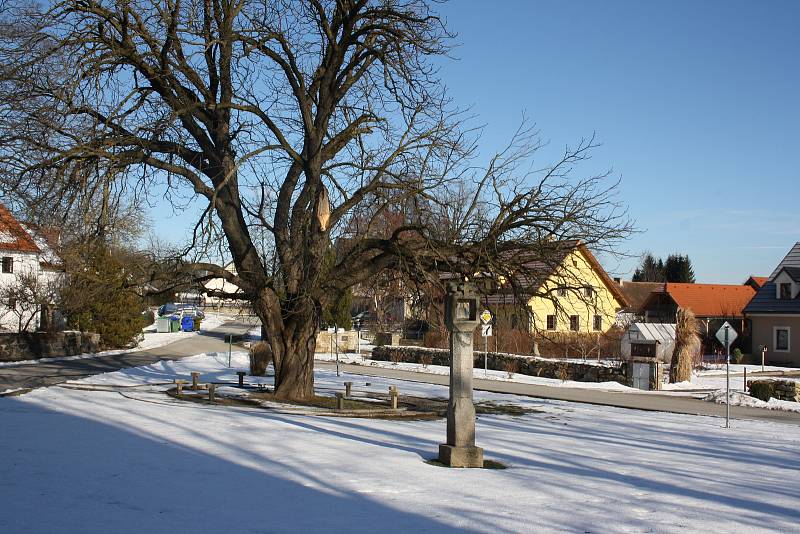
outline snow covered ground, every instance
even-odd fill
[[[473,375],[476,378],[542,385],[557,387],[592,389],[598,389],[616,391],[640,392],[640,390],[626,386],[617,382],[581,382],[530,376],[525,374],[515,373],[510,377],[507,372],[495,370],[486,370],[475,368]],[[338,360],[342,363],[348,363],[373,367],[378,367],[423,373],[442,375],[449,375],[449,367],[436,365],[423,366],[422,364],[406,363],[401,362],[397,363],[392,362],[372,360],[361,355],[352,353],[341,353]],[[322,361],[335,361],[337,355],[330,353],[316,353],[314,359]]]
[[[7,362],[0,362],[0,367],[11,367],[62,361],[76,360],[108,356],[155,349],[198,334],[200,332],[186,332],[160,333],[156,332],[154,324],[144,328],[142,333],[143,337],[135,348],[108,350],[95,353],[88,353],[79,355]],[[201,324],[201,331],[207,331],[216,328],[223,324],[229,318],[215,314],[208,314]]]
[[[227,354],[204,355],[96,376],[77,383],[94,391],[51,386],[20,397],[0,398],[0,503],[0,532],[227,532],[679,532],[799,532],[800,499],[794,482],[800,469],[800,426],[737,420],[730,431],[723,428],[721,419],[628,410],[477,392],[476,400],[518,404],[537,411],[524,416],[481,415],[477,424],[477,439],[489,458],[509,465],[506,470],[453,470],[427,465],[445,435],[445,421],[394,421],[290,415],[255,409],[214,407],[180,402],[162,395],[163,383],[198,369],[204,381],[236,380],[235,370],[247,368],[245,353],[236,353],[233,368],[227,368]],[[352,380],[356,391],[386,391],[392,383],[404,394],[446,397],[447,388],[427,384],[343,375],[321,370],[315,375],[320,392],[343,390],[343,381]]]

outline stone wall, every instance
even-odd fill
[[[338,350],[340,353],[357,351],[358,332],[354,330],[348,331],[340,330],[338,334],[322,331],[317,334],[315,353],[324,353],[335,352],[338,340]]]
[[[488,369],[507,371],[513,368],[515,373],[541,377],[584,382],[604,382],[613,381],[629,386],[626,362],[616,362],[612,363],[543,358],[539,357],[490,352],[488,356]],[[445,349],[437,349],[403,346],[398,347],[378,346],[372,350],[372,360],[449,366],[449,351]],[[474,351],[474,368],[484,368],[484,352]]]
[[[747,380],[747,386],[751,396],[767,402],[770,398],[796,402],[800,402],[800,382],[790,380],[768,379],[759,379],[757,380]]]
[[[100,338],[99,334],[85,333],[74,331],[52,333],[43,332],[0,334],[0,361],[9,362],[43,358],[70,356],[97,352],[99,348]]]

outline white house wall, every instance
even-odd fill
[[[38,255],[33,253],[24,253],[8,251],[0,251],[0,257],[9,257],[13,258],[13,273],[4,273],[0,272],[0,290],[4,289],[17,283],[18,277],[23,274],[32,272],[41,277],[45,277],[56,276],[59,274],[42,270],[39,263]],[[9,331],[16,332],[19,328],[20,317],[8,308],[5,302],[0,302],[0,331]],[[38,321],[38,313],[35,313],[22,318],[24,324],[32,317],[34,318],[30,322],[30,328],[36,328]]]

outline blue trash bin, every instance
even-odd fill
[[[181,320],[181,327],[182,331],[187,332],[192,332],[194,328],[194,318],[190,316],[184,316]]]

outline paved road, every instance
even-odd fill
[[[725,417],[725,405],[708,402],[698,399],[653,393],[639,393],[617,392],[589,389],[567,388],[517,383],[476,378],[473,385],[476,390],[519,395],[541,398],[645,410],[709,416]],[[343,364],[340,368],[347,373],[369,376],[378,376],[427,383],[446,385],[450,382],[448,376],[398,370],[394,369]],[[749,407],[731,406],[731,419],[753,419],[786,423],[800,425],[800,413],[769,410]],[[335,364],[327,362],[316,362],[317,367],[335,370]]]
[[[243,335],[253,326],[242,319],[226,323],[213,330],[151,350],[76,360],[58,361],[11,367],[0,367],[0,391],[11,389],[44,387],[97,374],[119,370],[125,368],[151,364],[161,360],[169,360],[178,359],[204,352],[227,351],[229,346],[223,341],[226,334]]]
[[[245,320],[237,320],[225,324],[214,330],[152,350],[80,360],[72,360],[11,367],[0,367],[0,392],[9,389],[42,387],[129,367],[147,365],[162,360],[178,359],[204,352],[228,350],[224,340],[225,333],[244,334],[253,326]],[[634,393],[614,392],[590,389],[565,388],[479,379],[475,379],[475,389],[493,392],[635,409],[723,417],[725,413],[725,406],[691,398],[649,393]],[[448,376],[405,371],[393,369],[343,364],[342,369],[348,373],[369,376],[379,376],[419,382],[447,385],[449,380]],[[756,419],[800,425],[800,413],[732,406],[730,415],[735,419]],[[336,365],[328,362],[316,362],[317,367],[331,369]]]

